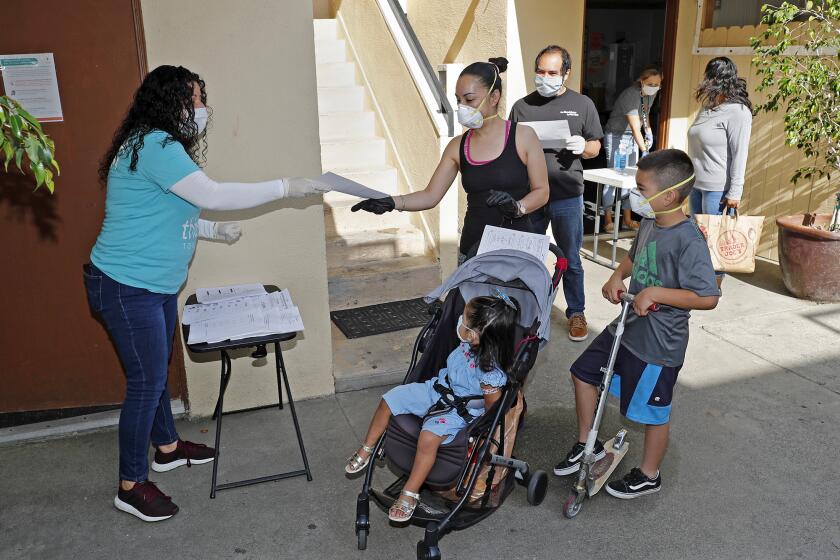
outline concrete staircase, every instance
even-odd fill
[[[438,262],[428,254],[423,233],[411,223],[409,216],[395,211],[378,216],[364,212],[351,213],[350,207],[360,199],[339,193],[328,193],[324,199],[330,303],[331,311],[418,297],[426,294],[441,282]],[[323,171],[331,171],[387,194],[398,194],[399,179],[397,169],[390,164],[389,149],[385,139],[377,134],[379,128],[376,115],[371,109],[367,92],[357,79],[357,69],[335,20],[315,19],[314,23],[320,132]],[[335,385],[337,393],[400,382],[406,371],[414,341],[419,329],[414,329],[349,340],[332,324]]]

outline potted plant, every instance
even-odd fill
[[[753,61],[761,81],[756,90],[768,92],[767,101],[756,107],[756,112],[784,110],[785,143],[802,151],[812,164],[796,169],[791,179],[794,184],[801,179],[826,177],[829,181],[840,172],[840,74],[838,70],[840,39],[840,0],[806,1],[804,9],[784,1],[780,6],[764,5],[762,23],[767,26],[763,33],[750,40],[755,55]],[[776,221],[779,231],[779,260],[785,287],[797,297],[822,301],[840,301],[840,226],[836,210],[833,214],[810,214],[778,217]],[[840,207],[840,192],[835,203]]]
[[[40,123],[15,100],[6,96],[0,96],[0,154],[4,159],[4,171],[8,173],[10,163],[14,162],[19,171],[29,170],[34,178],[36,189],[43,185],[52,193],[54,189],[54,177],[60,170],[58,163],[54,158],[54,142],[43,131]]]

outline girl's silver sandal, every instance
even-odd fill
[[[367,466],[374,451],[374,448],[362,445],[360,449],[369,454],[367,457],[361,457],[358,452],[355,453],[349,458],[345,467],[345,472],[349,474],[355,474],[365,469]]]

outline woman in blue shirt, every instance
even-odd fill
[[[174,423],[167,388],[167,373],[177,320],[177,293],[185,281],[198,237],[234,242],[241,232],[237,223],[214,223],[199,219],[200,209],[233,210],[253,207],[282,198],[308,196],[328,189],[308,179],[281,179],[257,183],[216,183],[199,169],[207,149],[206,126],[209,119],[204,80],[184,67],[160,66],[145,77],[99,168],[100,180],[107,185],[104,223],[84,269],[84,281],[91,309],[100,316],[119,353],[127,384],[119,425],[119,487],[114,506],[145,521],[161,521],[177,513],[178,507],[147,478],[149,442],[157,448],[152,468],[159,473],[185,465],[212,462],[214,449],[179,439]]]

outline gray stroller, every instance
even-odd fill
[[[445,364],[447,356],[459,344],[455,332],[458,317],[463,313],[466,301],[481,295],[493,295],[494,288],[501,288],[519,304],[515,359],[500,399],[481,416],[468,425],[448,444],[441,446],[411,521],[425,527],[425,538],[417,544],[417,559],[441,559],[439,539],[449,531],[469,527],[493,513],[510,493],[517,482],[527,487],[527,499],[533,505],[540,505],[546,493],[548,480],[545,471],[531,471],[528,464],[512,455],[516,432],[524,419],[525,407],[522,388],[541,348],[548,342],[550,328],[550,315],[558,285],[567,267],[567,262],[559,248],[551,244],[550,249],[556,259],[554,274],[550,274],[544,263],[530,254],[514,250],[497,250],[478,255],[465,262],[439,287],[426,297],[431,318],[416,339],[410,364],[403,383],[421,382],[434,377]],[[374,447],[373,458],[366,468],[362,492],[358,495],[355,528],[359,550],[365,550],[370,529],[370,497],[386,511],[398,497],[412,467],[423,419],[413,415],[399,415],[392,418],[386,431]],[[371,488],[377,464],[383,457],[399,477],[382,491]]]

